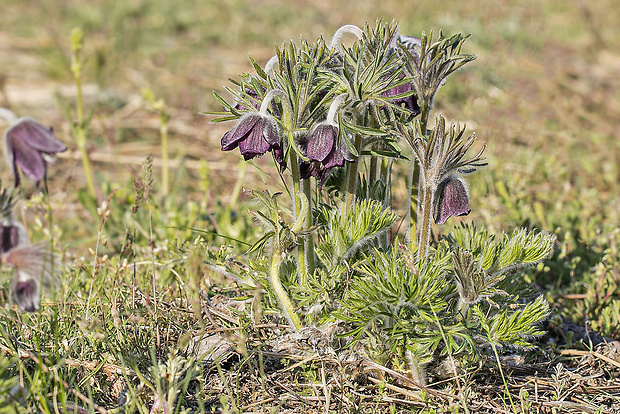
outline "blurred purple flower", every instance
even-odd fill
[[[18,168],[22,171],[24,175],[35,181],[37,184],[46,176],[46,166],[48,161],[54,158],[49,156],[66,150],[67,148],[63,143],[59,141],[50,128],[46,127],[32,118],[24,117],[14,120],[4,133],[4,142],[5,152],[9,165],[13,171],[15,179],[16,188],[20,182]]]
[[[37,279],[32,276],[22,272],[16,271],[16,274],[13,279],[11,285],[11,290],[14,298],[18,305],[23,311],[34,312],[39,309],[40,297],[40,285]]]
[[[25,311],[32,312],[36,311],[39,307],[41,288],[41,283],[49,284],[52,278],[51,271],[51,265],[53,261],[53,255],[49,252],[47,243],[40,243],[32,245],[21,245],[3,253],[0,257],[2,264],[7,264],[14,268],[14,275],[12,279],[10,289],[14,298],[21,309]]]
[[[280,136],[276,122],[272,117],[262,115],[258,113],[249,113],[240,118],[235,128],[225,133],[221,141],[221,149],[224,151],[229,151],[238,147],[245,160],[260,156],[273,149],[274,151],[281,150],[280,141]]]
[[[434,218],[437,225],[442,225],[447,221],[450,216],[461,216],[468,215],[471,211],[469,207],[469,196],[466,184],[463,179],[454,175],[450,175],[439,184],[436,194],[436,200]]]

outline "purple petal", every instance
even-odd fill
[[[225,133],[221,140],[221,149],[224,151],[229,151],[235,149],[238,145],[241,140],[243,140],[252,129],[258,120],[261,119],[259,115],[253,114],[241,118],[236,126],[231,130]]]
[[[29,118],[20,118],[17,123],[10,127],[7,132],[7,136],[10,140],[23,142],[28,146],[41,152],[52,154],[65,151],[67,148],[53,133],[51,129],[44,126],[33,119]]]
[[[389,97],[398,95],[412,91],[412,86],[409,82],[405,84],[401,85],[390,89],[384,93],[384,96]],[[397,99],[394,101],[399,101],[403,99]]]
[[[333,151],[338,134],[338,128],[332,125],[323,124],[316,127],[309,139],[306,151],[306,155],[312,160],[320,161],[324,161]]]
[[[437,225],[442,225],[447,221],[450,216],[464,216],[470,213],[469,205],[468,192],[465,182],[460,177],[451,176],[444,180],[439,186],[437,190],[437,197],[434,218]]]
[[[257,114],[250,114],[252,115],[245,116],[240,119],[238,124],[234,130],[233,134],[233,138],[235,141],[239,141],[245,138],[253,129],[257,122],[259,122],[263,118]]]
[[[7,135],[7,149],[12,152],[12,158],[14,173],[16,177],[16,182],[18,179],[17,172],[15,167],[19,167],[24,174],[25,175],[36,182],[40,181],[44,178],[46,170],[45,163],[40,152],[32,147],[28,146],[26,140],[20,139],[15,139],[17,135]]]
[[[233,130],[227,131],[224,135],[221,140],[221,150],[224,151],[229,151],[235,149],[238,145],[238,143],[239,139],[235,140],[234,137],[234,128]]]
[[[20,240],[20,232],[18,226],[0,226],[0,254],[7,252],[12,249],[16,247],[21,243],[25,243],[25,240]]]
[[[400,105],[405,104],[405,106],[413,116],[418,116],[421,112],[418,104],[415,95],[411,95],[406,97],[401,98],[391,99],[391,102],[396,105]],[[408,83],[392,88],[384,93],[383,95],[388,98],[394,96],[409,92],[413,90],[411,83]]]
[[[342,148],[340,147],[333,150],[322,162],[325,169],[336,167],[340,167],[344,165],[345,160],[343,154]]]
[[[239,149],[245,160],[248,160],[265,153],[272,147],[264,138],[263,131],[266,120],[263,118],[259,118],[255,123],[254,127],[251,129],[244,139],[239,142]]]

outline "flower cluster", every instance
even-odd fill
[[[51,269],[53,262],[53,255],[49,253],[48,243],[29,244],[25,228],[13,219],[12,209],[15,203],[13,194],[3,190],[0,195],[0,265],[6,265],[14,269],[10,288],[14,299],[22,310],[32,312],[39,308],[41,289],[41,285],[49,284],[52,278]],[[46,176],[47,164],[54,161],[53,155],[68,149],[54,134],[52,130],[33,119],[28,117],[19,118],[8,109],[0,108],[0,117],[8,121],[9,125],[4,132],[4,149],[8,164],[14,175],[16,188],[20,183],[20,172],[38,185]]]
[[[285,154],[299,158],[298,167],[301,178],[316,177],[322,184],[332,170],[357,161],[360,151],[373,143],[373,139],[364,139],[354,146],[354,136],[360,134],[359,128],[375,128],[384,121],[377,122],[366,116],[369,112],[383,110],[386,121],[395,112],[414,118],[421,113],[411,80],[411,74],[404,73],[399,43],[416,55],[419,39],[398,34],[394,25],[385,34],[376,29],[367,28],[366,32],[354,26],[344,26],[334,36],[328,46],[321,37],[315,44],[305,43],[300,47],[292,44],[290,48],[281,48],[263,69],[254,63],[257,70],[256,75],[244,77],[235,89],[228,89],[235,101],[230,105],[220,99],[227,111],[216,114],[225,116],[215,121],[236,119],[236,124],[221,138],[221,149],[226,152],[237,148],[246,161],[271,152],[283,171],[289,163],[284,158]],[[348,49],[340,45],[344,34],[353,34],[359,42],[368,41],[369,49]],[[277,95],[279,102],[273,100]],[[382,51],[377,54],[375,48]]]

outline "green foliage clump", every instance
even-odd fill
[[[484,344],[528,348],[532,346],[530,340],[541,335],[540,324],[549,314],[548,302],[540,295],[532,302],[522,300],[522,291],[517,283],[510,283],[521,276],[515,270],[525,266],[536,264],[550,253],[555,237],[544,233],[517,231],[510,235],[503,235],[501,242],[494,242],[494,238],[470,225],[458,228],[422,261],[414,261],[406,250],[394,246],[390,252],[373,251],[358,267],[359,277],[352,285],[338,317],[350,327],[349,334],[359,341],[370,337],[369,344],[388,343],[391,350],[402,356],[407,349],[415,353],[418,361],[429,361],[435,352],[475,360],[479,358]]]

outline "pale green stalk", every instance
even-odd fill
[[[83,46],[83,34],[81,29],[77,28],[72,31],[71,37],[72,61],[71,69],[74,76],[76,87],[76,101],[77,123],[74,129],[74,133],[76,138],[76,143],[81,153],[83,166],[86,177],[88,188],[91,196],[96,197],[96,192],[86,146],[87,137],[86,132],[84,116],[84,110],[82,88],[82,64],[80,56],[80,52]]]
[[[418,233],[418,260],[423,259],[426,255],[430,244],[430,240],[432,225],[432,212],[434,203],[435,191],[436,190],[432,184],[424,182],[422,185],[422,200],[418,200],[419,211],[421,211],[421,216],[419,216],[416,224]]]
[[[344,218],[346,216],[353,205],[355,201],[358,172],[358,166],[361,158],[362,136],[360,133],[355,134],[354,146],[357,153],[358,157],[355,161],[347,164],[344,185],[344,197],[341,211]],[[356,122],[360,123],[362,116],[359,112],[356,115]],[[328,117],[329,117],[332,112],[332,108],[335,106],[333,102]],[[338,99],[345,94],[335,98]]]
[[[372,155],[370,157],[369,169],[368,174],[368,182],[369,188],[372,187],[377,180],[377,161],[378,156]]]
[[[508,385],[501,366],[501,361],[499,357],[495,343],[491,340],[490,335],[488,335],[488,338],[493,350],[496,360],[506,393],[507,394],[512,408],[515,413],[517,412],[516,408],[509,390]]]
[[[298,315],[295,313],[293,305],[281,283],[279,275],[279,271],[282,253],[279,247],[276,246],[273,250],[270,271],[270,282],[280,302],[281,308],[294,329],[298,331],[302,328],[301,321]]]
[[[168,195],[169,191],[169,164],[168,141],[168,115],[162,112],[160,116],[160,131],[162,151],[162,192],[164,197]]]
[[[391,206],[390,198],[391,194],[391,170],[393,162],[392,158],[385,158],[385,157],[381,160],[380,173],[380,178],[385,184],[384,196],[383,201],[384,208],[387,208]],[[385,233],[382,237],[383,241],[383,246],[386,250],[389,246],[390,232]]]

